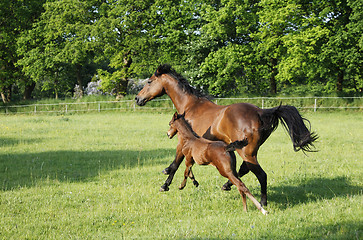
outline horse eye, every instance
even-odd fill
[[[152,80],[148,80],[147,83],[150,84],[152,83]]]

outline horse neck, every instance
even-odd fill
[[[178,85],[178,80],[177,80],[172,77],[168,75],[166,75],[164,81],[164,88],[167,95],[169,96],[178,112],[183,113],[187,111],[189,107],[193,105],[197,102],[198,98],[197,96],[187,93],[185,93],[183,89]]]
[[[188,125],[184,119],[180,119],[180,120],[175,121],[175,125],[177,129],[178,133],[178,135],[184,139],[190,140],[191,139],[195,139],[197,138],[192,131],[191,127]]]

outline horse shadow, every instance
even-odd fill
[[[36,185],[38,181],[47,180],[54,180],[62,182],[82,182],[91,181],[97,176],[106,172],[122,169],[130,169],[145,166],[151,166],[165,163],[165,157],[170,156],[171,159],[175,153],[175,149],[157,149],[153,150],[140,150],[94,151],[90,150],[84,151],[72,151],[68,150],[60,151],[51,151],[35,153],[0,153],[0,190],[6,191],[21,187],[31,187]],[[14,140],[15,145],[18,142]]]
[[[333,199],[337,197],[358,195],[362,193],[362,188],[356,185],[352,184],[349,178],[342,176],[330,178],[324,177],[317,177],[303,181],[298,185],[289,185],[281,184],[278,186],[271,186],[268,191],[269,201],[276,203],[278,208],[282,210],[289,208],[296,205],[312,202],[316,202],[325,199]]]

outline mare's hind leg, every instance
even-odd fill
[[[169,175],[167,179],[163,185],[161,186],[160,191],[168,191],[169,189],[169,187],[172,182],[174,176],[176,172],[184,158],[184,156],[177,146],[177,151],[175,159],[173,162],[169,167]]]
[[[267,206],[267,175],[264,171],[259,164],[257,164],[247,163],[248,168],[253,172],[258,179],[260,183],[261,187],[261,202],[260,202],[262,206]]]

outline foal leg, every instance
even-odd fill
[[[251,161],[256,163],[257,164],[253,164],[248,161],[249,162],[243,161],[243,162],[238,172],[238,177],[241,177],[251,171],[254,173],[258,180],[260,184],[261,188],[261,202],[262,206],[267,206],[267,175],[261,167],[257,162],[256,158],[251,157]],[[223,185],[222,190],[227,190],[227,191],[231,189],[232,183],[233,182],[229,181]],[[243,156],[242,154],[239,155]]]
[[[170,190],[169,189],[169,187],[172,182],[174,176],[176,172],[184,158],[184,156],[180,150],[179,152],[177,147],[177,151],[175,159],[171,165],[169,167],[169,175],[167,179],[163,185],[161,186],[160,190],[161,192]]]
[[[229,179],[236,186],[242,197],[243,201],[243,206],[245,211],[247,211],[246,202],[246,195],[247,195],[257,208],[259,210],[265,215],[269,214],[268,213],[262,206],[258,201],[251,193],[249,190],[242,181],[235,176],[230,176]]]
[[[247,164],[244,160],[238,172],[238,177],[240,178],[246,174],[250,171],[248,167],[247,168]],[[227,191],[231,190],[231,186],[234,184],[230,181],[228,181],[222,186],[222,190]]]
[[[248,188],[245,185],[237,176],[237,174],[234,166],[233,165],[234,160],[232,155],[230,160],[226,159],[223,160],[225,161],[220,161],[219,163],[215,164],[217,168],[221,175],[228,178],[230,182],[231,182],[236,186],[242,197],[244,211],[247,211],[246,200],[246,195],[250,198],[257,208],[265,215],[267,214],[267,211],[263,209],[261,205],[250,192]]]
[[[199,185],[198,180],[197,182],[192,171],[192,169],[190,169],[189,178],[192,180],[195,187],[198,187]]]
[[[179,190],[181,190],[186,186],[187,178],[190,177],[191,169],[192,169],[192,165],[193,165],[190,160],[186,160],[186,168],[184,172],[184,178],[179,188]]]

